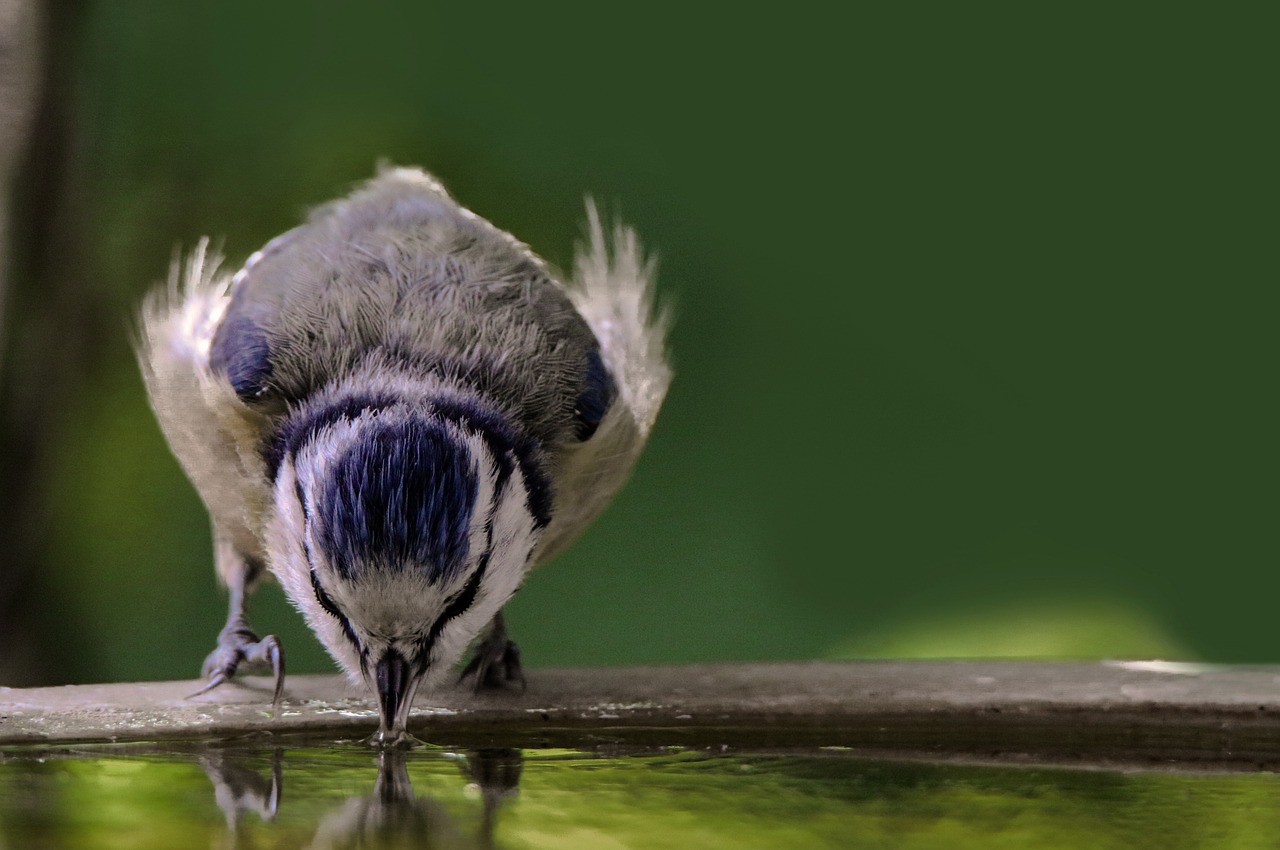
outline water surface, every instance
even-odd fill
[[[210,747],[171,745],[165,749],[96,746],[48,751],[11,749],[0,754],[0,848],[296,848],[300,847],[577,848],[596,850],[615,848],[1035,848],[1260,848],[1280,845],[1280,782],[1270,773],[1226,774],[975,766],[866,759],[844,749],[759,753],[694,750],[423,749],[382,760],[357,741],[314,746]]]

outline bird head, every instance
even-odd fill
[[[520,585],[548,514],[548,492],[534,443],[520,436],[500,413],[473,398],[443,396],[415,401],[350,392],[321,398],[291,414],[268,450],[268,465],[273,467],[275,512],[267,534],[273,570],[326,648],[354,679],[363,680],[376,692],[381,722],[375,743],[391,747],[413,741],[405,728],[416,688],[442,679]]]

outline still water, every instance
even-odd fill
[[[510,848],[710,848],[877,848],[1091,848],[1259,848],[1280,846],[1280,780],[1271,773],[1211,774],[972,766],[868,760],[844,749],[759,753],[682,750],[425,749],[382,758],[355,741],[321,746],[139,749],[127,747],[0,751],[0,849],[9,850],[56,848]]]

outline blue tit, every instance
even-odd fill
[[[216,573],[229,591],[229,617],[204,665],[205,691],[230,679],[241,665],[268,664],[274,669],[276,706],[284,683],[284,653],[276,636],[259,637],[246,620],[245,600],[266,574],[274,576],[340,667],[375,693],[381,719],[374,743],[394,747],[413,742],[405,728],[415,691],[441,682],[474,644],[462,677],[473,676],[477,687],[524,685],[518,651],[504,627],[502,609],[530,570],[559,554],[601,512],[627,478],[653,426],[671,377],[666,351],[667,314],[653,305],[653,268],[631,230],[618,226],[607,234],[590,202],[586,241],[575,258],[574,273],[563,283],[526,245],[455,202],[435,178],[416,168],[386,168],[347,197],[318,208],[305,223],[272,240],[231,275],[204,241],[143,304],[138,354],[149,398],[163,432],[211,515]]]

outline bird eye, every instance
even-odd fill
[[[314,570],[311,570],[310,577],[314,592],[318,602],[325,611],[339,620],[345,620],[345,618],[331,598],[323,588],[319,582]]]
[[[317,601],[326,612],[337,619],[344,634],[351,644],[361,651],[362,657],[365,651],[355,633],[348,618],[341,611],[320,584],[313,567],[310,573],[311,582]]]

